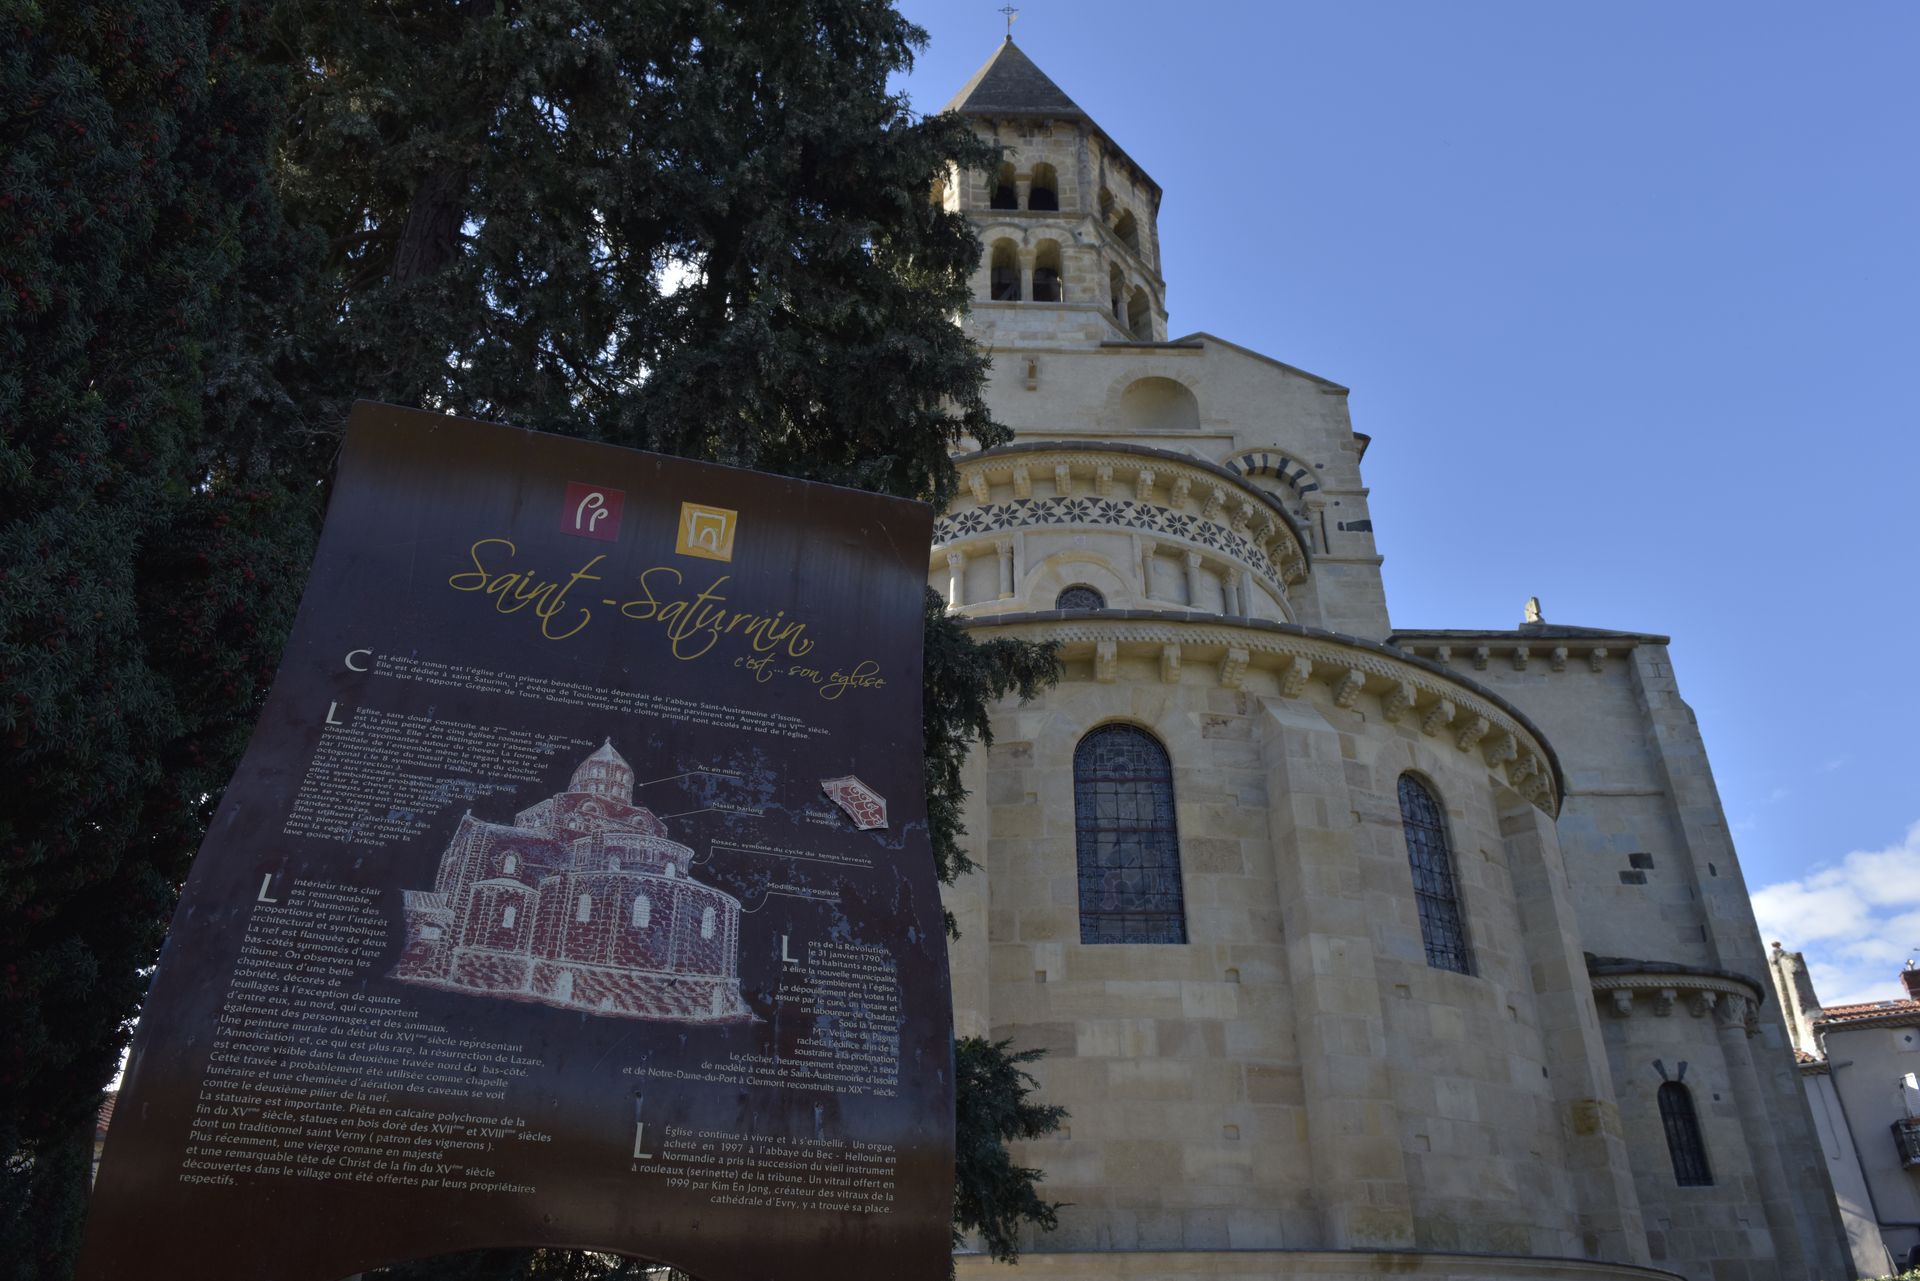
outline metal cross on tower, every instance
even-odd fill
[[[1006,16],[1007,34],[1006,38],[1010,41],[1011,37],[1011,28],[1019,12],[1016,8],[1009,3],[997,11]]]

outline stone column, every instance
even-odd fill
[[[1719,1029],[1732,1092],[1759,1186],[1762,1206],[1774,1246],[1777,1274],[1782,1281],[1796,1281],[1809,1275],[1794,1209],[1792,1189],[1787,1179],[1775,1133],[1776,1120],[1764,1103],[1760,1083],[1748,1042],[1749,997],[1722,995],[1719,1000],[1721,1019]]]
[[[966,603],[964,597],[964,585],[966,554],[960,551],[954,551],[947,554],[949,573],[948,607],[957,609]]]
[[[1502,843],[1517,904],[1556,1107],[1566,1137],[1568,1166],[1577,1198],[1578,1223],[1585,1248],[1592,1257],[1649,1265],[1649,1252],[1626,1141],[1579,938],[1577,920],[1552,818],[1510,793],[1500,816]]]
[[[1011,538],[995,539],[994,544],[998,562],[998,597],[1003,600],[1012,598],[1014,593],[1013,556],[1013,543]]]
[[[1141,574],[1141,584],[1140,599],[1143,603],[1153,597],[1153,583],[1152,568],[1156,552],[1157,544],[1155,540],[1143,538],[1139,540],[1140,553],[1139,558],[1139,566]]]
[[[1239,587],[1236,576],[1230,567],[1224,568],[1221,575],[1222,605],[1222,614],[1228,616],[1241,616],[1244,612],[1238,600]]]
[[[1241,617],[1253,618],[1253,605],[1255,598],[1255,591],[1251,571],[1242,568],[1237,575],[1239,590],[1239,605]]]
[[[1021,286],[1020,297],[1022,301],[1033,301],[1033,278],[1036,256],[1032,250],[1021,250],[1018,256]],[[1024,209],[1024,193],[1021,205]]]
[[[1358,804],[1349,791],[1338,733],[1321,723],[1307,724],[1269,708],[1261,723],[1269,795],[1276,800],[1268,814],[1306,1116],[1314,1206],[1321,1219],[1320,1240],[1287,1243],[1316,1249],[1409,1249],[1414,1243],[1412,1208],[1393,1086],[1365,881],[1354,869]]]
[[[1188,608],[1198,608],[1199,602],[1198,598],[1202,559],[1200,552],[1186,552],[1184,560],[1187,601]]]

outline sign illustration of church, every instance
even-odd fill
[[[499,998],[537,1002],[609,1016],[661,1021],[711,1023],[751,1021],[755,1017],[742,999],[738,979],[740,904],[733,896],[689,878],[692,849],[669,839],[663,820],[633,802],[634,770],[608,741],[577,767],[566,790],[517,813],[511,826],[463,815],[441,858],[433,890],[404,890],[405,949],[391,974],[402,981]]]

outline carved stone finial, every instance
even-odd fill
[[[1539,624],[1544,622],[1544,618],[1540,598],[1536,596],[1530,596],[1526,603],[1524,613],[1524,622],[1528,624]]]

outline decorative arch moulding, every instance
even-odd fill
[[[1033,445],[1017,445],[961,456],[955,460],[974,505],[951,508],[934,523],[935,561],[952,544],[1024,527],[1100,526],[1181,539],[1197,547],[1237,557],[1279,585],[1303,584],[1311,570],[1311,553],[1292,515],[1273,497],[1224,467],[1184,454],[1138,446],[1051,442]],[[1050,497],[1034,497],[1033,482],[1047,481],[1055,491]],[[992,501],[995,484],[1011,490],[1006,501]]]
[[[1223,622],[1217,616],[1158,611],[1051,611],[960,620],[971,631],[1059,643],[1063,658],[1092,662],[1095,680],[1112,679],[1120,657],[1157,662],[1163,673],[1211,667],[1221,685],[1242,687],[1249,669],[1272,673],[1282,698],[1322,697],[1342,709],[1356,708],[1363,696],[1376,700],[1383,720],[1417,727],[1423,735],[1451,743],[1460,753],[1477,753],[1492,774],[1550,817],[1557,817],[1565,782],[1557,757],[1543,733],[1500,696],[1442,668],[1372,642],[1293,624],[1254,620]]]

